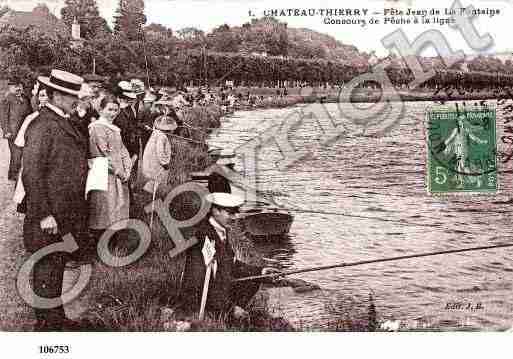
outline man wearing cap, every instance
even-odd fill
[[[200,241],[188,251],[183,278],[182,302],[188,311],[199,312],[206,272],[206,268],[202,250],[208,240],[215,248],[214,260],[211,266],[211,274],[206,305],[206,311],[216,314],[227,314],[246,313],[242,308],[246,306],[259,289],[260,283],[256,281],[233,283],[233,279],[243,277],[278,272],[273,268],[266,268],[247,264],[236,259],[231,242],[230,223],[234,218],[244,200],[238,196],[228,193],[215,192],[207,195],[206,200],[212,204],[210,214],[199,224],[194,236]]]
[[[32,254],[52,244],[62,242],[62,237],[70,233],[80,248],[85,244],[81,241],[87,228],[87,206],[85,200],[85,185],[88,168],[87,158],[88,142],[82,133],[74,127],[70,117],[78,100],[78,95],[83,81],[81,77],[64,71],[52,70],[50,77],[39,77],[38,80],[46,90],[49,100],[45,107],[41,108],[38,118],[28,126],[25,136],[25,146],[23,152],[23,165],[22,180],[25,188],[26,210],[23,229],[25,247],[28,253]],[[53,298],[60,297],[62,293],[62,283],[67,254],[63,252],[54,252],[45,256],[33,265],[33,292],[40,297]],[[35,304],[36,330],[45,331],[62,330],[66,322],[62,306],[48,309],[39,308]]]
[[[8,174],[8,180],[14,181],[17,180],[18,174],[21,167],[21,160],[22,150],[13,143],[24,120],[32,111],[30,102],[23,93],[23,88],[21,82],[17,80],[9,80],[9,92],[5,97],[0,100],[0,122],[4,137],[8,142],[10,154],[10,160]]]

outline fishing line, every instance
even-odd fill
[[[222,130],[223,132],[227,132],[246,133],[250,132],[252,131],[244,130],[236,130],[226,129],[218,127],[196,127],[191,125],[184,120],[182,119],[183,124],[188,128],[204,133],[205,135],[209,135],[208,134],[205,130],[209,130],[213,131],[218,130]]]
[[[334,215],[347,217],[376,220],[387,222],[399,223],[405,225],[416,226],[433,227],[429,224],[419,224],[415,223],[405,222],[401,220],[388,219],[380,217],[369,216],[350,214],[339,212],[321,211],[313,210],[286,208],[282,208],[291,212],[308,213],[319,214]]]
[[[197,141],[184,137],[173,134],[167,134],[167,136],[178,138],[194,143],[204,146],[207,146],[207,144],[203,142]]]
[[[416,258],[441,255],[476,251],[509,247],[513,247],[513,243],[508,244],[504,244],[484,246],[449,250],[415,254],[392,257],[376,259],[351,262],[344,262],[336,264],[312,267],[294,270],[286,271],[279,273],[268,274],[264,275],[252,276],[235,279],[234,282],[238,282],[269,278],[275,278],[289,275],[330,269],[357,266],[367,264],[387,262]]]
[[[377,220],[387,222],[399,223],[403,225],[416,226],[431,227],[433,226],[429,224],[425,224],[406,222],[402,220],[388,219],[380,217],[368,216],[354,214],[350,214],[341,212],[334,212],[328,211],[312,210],[297,208],[282,207],[278,205],[276,208],[268,208],[271,210],[275,209],[276,210],[285,210],[290,212],[307,213],[320,214],[341,216],[345,217],[349,217],[363,219]],[[259,204],[268,205],[272,205],[272,203],[264,201],[254,201],[254,203]]]

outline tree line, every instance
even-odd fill
[[[0,70],[4,77],[18,77],[31,81],[39,74],[48,73],[51,68],[58,68],[81,74],[92,73],[116,78],[130,76],[148,80],[151,85],[178,86],[185,85],[220,84],[227,80],[233,81],[235,85],[276,87],[285,85],[300,86],[342,85],[361,74],[372,70],[368,62],[345,60],[330,60],[322,58],[287,56],[291,48],[287,47],[286,24],[273,20],[263,22],[256,20],[235,30],[224,24],[206,35],[201,31],[191,27],[175,32],[164,26],[155,23],[145,27],[144,0],[120,0],[114,23],[114,31],[110,30],[106,22],[99,14],[95,0],[66,0],[62,13],[62,20],[70,27],[75,18],[82,24],[83,41],[78,47],[61,35],[44,33],[35,28],[4,28],[0,33]],[[447,69],[440,59],[423,64],[426,70],[435,69],[436,75],[425,84],[429,86],[455,86],[480,87],[513,85],[513,67],[510,60],[503,63],[498,59],[479,56],[468,63],[468,71],[461,71],[461,62]],[[394,86],[408,84],[413,80],[413,74],[403,62],[395,58],[385,70]],[[252,55],[249,50],[269,50],[269,56]],[[240,37],[244,38],[245,50],[240,48]],[[258,31],[251,31],[252,26],[258,27]]]

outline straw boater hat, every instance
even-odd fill
[[[161,116],[161,117],[156,118],[154,128],[163,131],[173,131],[178,127],[176,122],[172,117],[166,116]]]
[[[128,98],[132,99],[136,99],[138,95],[139,95],[145,92],[135,89],[132,83],[127,81],[121,81],[118,83],[118,87],[122,90],[122,96]]]
[[[207,195],[205,198],[210,203],[219,207],[230,208],[234,208],[238,209],[240,207],[244,204],[244,199],[236,195],[229,193],[215,192]]]
[[[80,91],[84,82],[83,78],[79,76],[65,71],[53,69],[51,72],[50,77],[46,77],[42,76],[38,77],[38,81],[46,86],[50,87],[57,90],[71,95],[79,97]]]

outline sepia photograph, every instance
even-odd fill
[[[34,357],[75,356],[66,340],[38,341],[36,332],[140,333],[213,332],[274,332],[300,333],[371,332],[444,333],[513,331],[513,53],[509,30],[513,14],[512,1],[418,0],[308,1],[229,0],[0,0],[0,333],[32,333]]]

